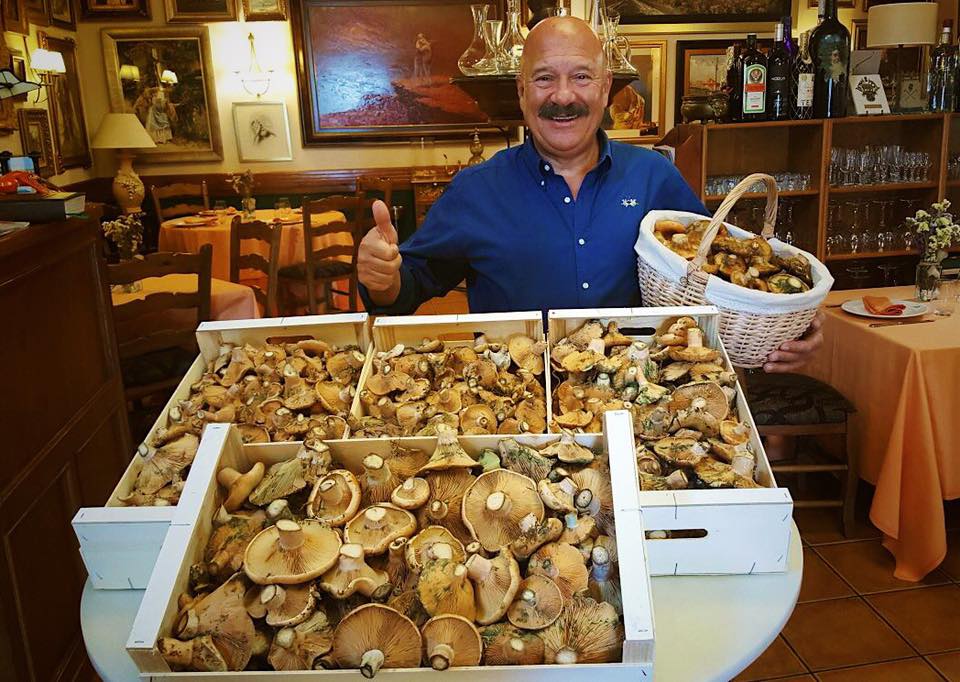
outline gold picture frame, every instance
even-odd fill
[[[220,21],[238,21],[237,0],[164,0],[166,19],[168,23],[196,23]],[[216,7],[212,9],[208,6],[216,4]]]
[[[5,31],[21,34],[25,36],[29,33],[29,24],[23,0],[2,0],[3,16],[3,27]]]
[[[157,148],[142,150],[137,155],[146,162],[190,162],[223,160],[223,151],[208,29],[202,25],[181,27],[122,29],[104,28],[101,33],[111,110],[117,112],[131,112],[136,114],[157,144]]]
[[[630,48],[630,61],[638,71],[638,78],[614,96],[604,115],[602,126],[610,139],[637,144],[647,144],[658,141],[666,133],[667,40],[649,40],[641,36],[625,36]]]
[[[286,0],[242,0],[242,7],[245,21],[287,21],[288,12]]]
[[[38,152],[41,156],[38,163],[40,177],[49,177],[58,173],[51,131],[50,121],[47,110],[42,108],[20,108],[18,113],[22,154],[27,155],[33,152]]]
[[[56,164],[59,172],[73,167],[88,167],[92,165],[81,93],[79,64],[76,49],[76,42],[72,39],[38,32],[38,43],[41,47],[58,52],[62,55],[66,72],[55,77],[48,88],[50,117],[56,155]]]

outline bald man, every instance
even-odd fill
[[[709,214],[675,168],[662,156],[645,148],[610,141],[600,128],[613,78],[605,66],[602,45],[585,21],[571,17],[553,17],[536,24],[526,41],[516,89],[529,133],[523,144],[500,152],[485,163],[462,170],[431,209],[420,229],[400,247],[386,205],[375,201],[373,210],[377,225],[362,239],[358,255],[359,290],[368,310],[374,314],[412,314],[425,300],[444,295],[465,278],[471,312],[576,308],[630,307],[641,305],[634,250],[641,218],[652,209],[669,209]],[[790,342],[770,356],[767,371],[792,371],[820,345],[819,320],[805,339]]]

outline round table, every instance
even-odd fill
[[[158,245],[160,251],[195,253],[204,243],[213,245],[212,276],[216,279],[230,280],[230,228],[233,219],[238,213],[220,212],[215,225],[182,226],[183,217],[163,221],[160,226]],[[281,244],[279,262],[279,267],[304,262],[304,250],[302,220],[300,214],[294,214],[289,220],[282,223]],[[313,226],[318,226],[339,220],[345,220],[344,215],[336,210],[313,215]],[[269,258],[269,248],[265,243],[248,241],[243,243],[243,253],[259,253],[265,258]],[[352,239],[346,234],[331,235],[327,243],[315,247],[337,244],[353,245]],[[276,211],[269,209],[256,210],[256,219],[270,223],[276,215]]]
[[[787,571],[783,573],[736,576],[665,576],[652,579],[655,638],[654,679],[669,682],[727,682],[760,656],[783,628],[798,598],[802,574],[802,551],[799,533],[793,525]],[[93,667],[105,682],[137,682],[138,670],[125,651],[126,640],[143,595],[140,590],[94,590],[89,580],[84,587],[81,604],[81,623],[84,640]]]

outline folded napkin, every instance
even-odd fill
[[[904,304],[893,304],[888,297],[880,296],[864,296],[862,299],[865,310],[872,314],[890,316],[898,316],[902,314],[905,308]]]

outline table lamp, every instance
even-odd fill
[[[867,48],[898,48],[896,64],[894,110],[904,111],[902,104],[902,47],[908,46],[934,45],[937,35],[938,4],[934,2],[908,2],[873,6],[868,9],[867,36]]]
[[[132,161],[135,155],[134,150],[157,147],[154,141],[149,135],[135,114],[129,113],[107,113],[91,143],[91,147],[97,149],[116,149],[119,162],[119,167],[113,182],[113,193],[118,205],[123,209],[124,213],[135,213],[140,211],[145,192],[144,185],[132,166]]]

